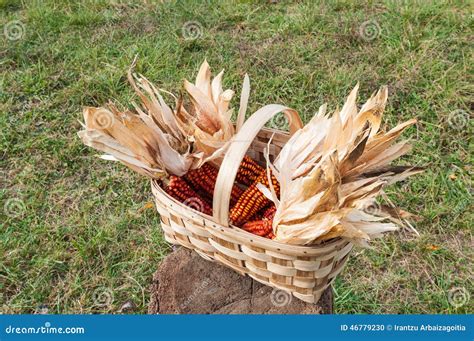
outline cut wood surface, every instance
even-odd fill
[[[333,300],[332,291],[330,287],[324,292],[318,304],[310,304],[299,300],[284,291],[271,288],[260,283],[248,277],[241,276],[232,270],[217,263],[205,260],[196,253],[178,246],[174,251],[163,260],[155,274],[151,288],[151,300],[148,310],[149,314],[331,314],[333,310]]]

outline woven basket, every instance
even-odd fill
[[[213,200],[213,216],[209,216],[182,204],[168,195],[156,181],[152,181],[152,188],[165,237],[168,242],[181,245],[197,252],[205,259],[219,262],[244,275],[248,275],[259,282],[291,293],[297,298],[310,303],[316,303],[323,292],[343,269],[353,245],[349,241],[338,238],[316,245],[308,246],[293,246],[255,235],[234,226],[229,226],[228,217],[231,189],[240,164],[245,154],[265,165],[264,149],[269,147],[270,158],[276,157],[291,135],[303,126],[297,113],[289,108],[278,105],[271,105],[261,109],[252,115],[240,128],[222,162],[216,182]],[[290,133],[264,128],[265,123],[281,112],[285,113],[289,122]],[[270,139],[272,144],[267,145]]]

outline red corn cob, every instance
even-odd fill
[[[263,219],[273,220],[274,217],[276,212],[276,206],[272,204],[271,206],[265,209],[263,213],[262,218]]]
[[[266,238],[273,239],[275,238],[272,227],[273,218],[277,208],[273,205],[268,208],[264,210],[264,214],[265,218],[260,219],[245,223],[242,228],[247,231],[257,235],[262,236]]]
[[[188,172],[184,177],[196,190],[200,190],[206,193],[207,196],[212,199],[213,194],[218,173],[218,170],[210,164],[204,163],[200,168],[188,171]],[[243,190],[239,186],[234,185],[232,189],[231,196],[231,204],[235,203],[240,197],[243,194]]]
[[[240,165],[238,172],[236,176],[236,181],[242,184],[249,186],[255,181],[265,168],[262,167],[256,162],[251,158],[249,156],[245,156],[243,160]]]
[[[265,208],[260,210],[249,218],[248,221],[252,221],[261,220],[263,219],[263,214],[265,210]]]
[[[273,239],[276,237],[274,233],[272,232],[274,231],[270,231],[267,235],[263,236],[266,238]]]
[[[246,222],[251,217],[270,202],[257,187],[258,182],[269,188],[269,184],[266,170],[263,170],[255,182],[249,187],[245,191],[234,206],[231,208],[229,216],[231,222],[236,225],[239,226]],[[272,183],[277,195],[279,195],[279,184],[276,178],[271,174]]]
[[[261,236],[265,236],[272,232],[272,222],[273,221],[264,219],[265,220],[260,220],[248,222],[243,225],[242,228],[243,229],[254,234]]]
[[[198,211],[208,215],[212,215],[212,210],[211,206],[196,193],[186,182],[183,178],[176,176],[170,176],[169,183],[165,190],[168,194],[177,200],[190,207]]]
[[[274,213],[276,210],[276,208],[274,204],[272,203],[269,205],[267,205],[258,211],[256,214],[249,218],[249,221],[252,221],[266,219],[273,219]]]
[[[199,196],[200,197],[208,204],[212,207],[212,197],[206,192],[200,189],[196,189],[192,186],[190,185],[188,181],[186,181],[191,187]]]

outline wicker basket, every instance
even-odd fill
[[[245,154],[264,164],[265,160],[263,153],[270,139],[269,152],[271,158],[276,156],[292,134],[302,127],[301,119],[295,111],[279,105],[272,105],[270,110],[259,110],[248,119],[236,135],[221,165],[216,183],[213,201],[213,217],[209,216],[188,207],[169,196],[156,181],[152,181],[152,190],[155,197],[157,209],[161,217],[161,224],[166,240],[173,244],[178,244],[196,251],[205,259],[219,262],[266,285],[290,292],[296,297],[306,302],[316,303],[325,289],[329,286],[336,276],[343,269],[353,245],[349,241],[337,238],[321,244],[309,246],[297,246],[285,244],[249,233],[237,227],[228,225],[229,202],[232,186],[239,166]],[[281,111],[286,115],[290,124],[290,133],[263,128],[265,123]]]

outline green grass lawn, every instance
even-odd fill
[[[371,1],[277,2],[177,3],[165,1],[35,1],[0,0],[0,69],[1,218],[0,241],[0,305],[2,313],[30,313],[41,310],[51,313],[117,313],[125,302],[131,301],[136,313],[146,313],[152,274],[171,247],[164,242],[156,211],[144,208],[152,199],[148,181],[120,165],[98,159],[95,151],[83,146],[75,133],[80,130],[81,108],[86,105],[102,105],[110,99],[128,106],[134,96],[124,76],[135,55],[139,56],[137,70],[162,87],[177,92],[183,78],[193,79],[201,62],[206,58],[215,72],[226,68],[225,85],[239,92],[243,76],[247,71],[252,79],[251,110],[270,103],[282,103],[296,108],[307,122],[325,101],[331,109],[341,106],[350,89],[360,80],[362,101],[381,85],[388,84],[390,95],[384,123],[391,125],[415,116],[420,123],[404,135],[413,140],[414,150],[401,161],[428,166],[427,172],[389,189],[388,196],[399,206],[420,216],[414,224],[420,235],[403,230],[372,242],[373,249],[356,249],[349,263],[334,285],[336,313],[473,313],[472,172],[472,83],[472,49],[468,44],[472,37],[474,17],[467,1]]]

